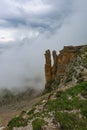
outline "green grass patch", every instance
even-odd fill
[[[80,107],[81,111],[81,114],[87,118],[87,100],[86,100],[82,102],[83,103],[79,105],[81,105],[81,109]]]
[[[87,99],[87,88],[85,88],[81,93],[82,96]]]
[[[75,96],[79,93],[86,89],[87,89],[87,81],[86,81],[84,82],[83,82],[79,84],[76,85],[76,86],[69,89],[64,93],[69,94],[72,96]]]
[[[29,122],[25,119],[24,119],[20,116],[18,117],[16,117],[11,120],[8,124],[8,130],[12,130],[14,126],[15,127],[19,127],[22,126],[24,126],[22,127],[27,126],[27,122]]]
[[[34,106],[27,114],[29,115],[34,114],[35,108]]]
[[[87,119],[82,120],[84,119],[79,119],[78,115],[74,114],[69,113],[71,114],[67,113],[62,112],[64,113],[58,112],[57,112],[55,116],[57,120],[60,124],[62,130],[87,130]]]
[[[47,124],[43,119],[37,118],[32,122],[33,130],[42,130],[42,125],[43,127],[46,123]]]
[[[84,96],[86,97],[87,96],[85,91],[87,88],[87,82],[82,82],[84,83],[79,84],[74,87],[67,90],[65,91],[67,92],[59,92],[59,95],[57,91],[57,99],[53,100],[55,101],[50,100],[49,99],[47,103],[48,111],[57,111],[66,110],[81,109],[81,111],[85,111],[81,113],[84,113],[86,111],[87,105],[87,97],[86,100],[81,100],[78,96],[79,93],[83,93],[84,91]],[[72,97],[70,101],[69,97]]]

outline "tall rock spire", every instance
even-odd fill
[[[54,80],[56,76],[57,72],[57,65],[58,57],[55,50],[52,52],[53,59],[53,63],[52,72],[52,80]]]
[[[50,50],[47,50],[45,53],[45,74],[46,84],[52,80],[52,76],[51,63],[51,57]]]

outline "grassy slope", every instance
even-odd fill
[[[48,111],[53,111],[55,112],[55,116],[57,120],[58,122],[59,120],[60,125],[62,130],[87,130],[87,82],[84,82],[80,84],[75,86],[76,87],[71,88],[67,90],[65,91],[67,92],[61,92],[61,94],[58,94],[59,93],[58,91],[57,95],[58,98],[54,101],[49,100],[47,104],[48,106]]]
[[[56,91],[55,94],[55,99],[53,100],[49,98],[48,97],[46,104],[45,102],[44,109],[40,112],[35,112],[37,108],[38,105],[39,107],[42,103],[40,102],[33,107],[29,112],[25,112],[28,117],[25,119],[23,119],[22,113],[20,116],[13,119],[9,122],[8,126],[8,130],[12,130],[15,125],[15,127],[26,126],[30,120],[33,120],[32,124],[33,128],[33,130],[40,130],[44,123],[42,123],[42,118],[44,121],[44,117],[48,117],[50,116],[49,113],[52,112],[57,122],[59,122],[60,126],[60,129],[65,130],[87,130],[87,82],[82,82],[74,87],[67,90],[65,92],[61,91]],[[54,92],[50,94],[54,94]]]

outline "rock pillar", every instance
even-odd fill
[[[52,80],[54,80],[56,76],[57,72],[57,67],[58,57],[55,50],[54,50],[52,54],[53,56],[53,61],[52,74]]]
[[[52,76],[51,65],[51,57],[50,50],[47,50],[45,53],[45,74],[46,84],[50,82],[52,80]]]

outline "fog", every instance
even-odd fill
[[[77,0],[71,1],[72,0],[66,1],[64,0],[60,1],[54,0],[54,2],[48,0],[43,2],[42,0],[38,0],[37,2],[34,0],[33,1],[29,3],[29,11],[27,4],[28,0],[26,0],[26,1],[23,7],[23,5],[24,1],[20,0],[20,2],[13,0],[14,4],[9,0],[8,0],[8,4],[6,6],[7,1],[3,0],[2,5],[7,7],[9,14],[3,11],[2,12],[3,8],[1,8],[2,13],[0,13],[0,45],[0,88],[10,88],[8,89],[18,88],[21,90],[27,87],[34,88],[40,90],[40,89],[44,89],[45,84],[45,80],[44,67],[45,61],[44,54],[47,49],[53,50],[55,49],[59,54],[59,50],[63,49],[63,46],[74,45],[79,45],[86,44],[87,42],[87,35],[86,37],[87,31],[87,7],[86,9],[87,1],[85,0],[81,1]],[[10,6],[14,6],[12,7],[17,11],[15,12],[9,9],[9,8]],[[33,9],[33,5],[34,6],[38,7]],[[30,11],[30,13],[27,12]]]
[[[22,45],[18,43],[17,42],[17,46],[13,45],[10,47],[10,46],[1,52],[0,57],[0,87],[12,88],[15,87],[17,88],[22,87],[20,88],[27,87],[36,87],[36,89],[41,87],[42,85],[42,88],[44,84],[43,83],[43,74],[41,73],[43,69],[43,66],[41,66],[41,62],[43,61],[38,61],[38,51],[37,49],[35,53],[33,49],[29,44],[25,43]],[[40,58],[40,59],[42,58],[43,60],[43,54]]]

